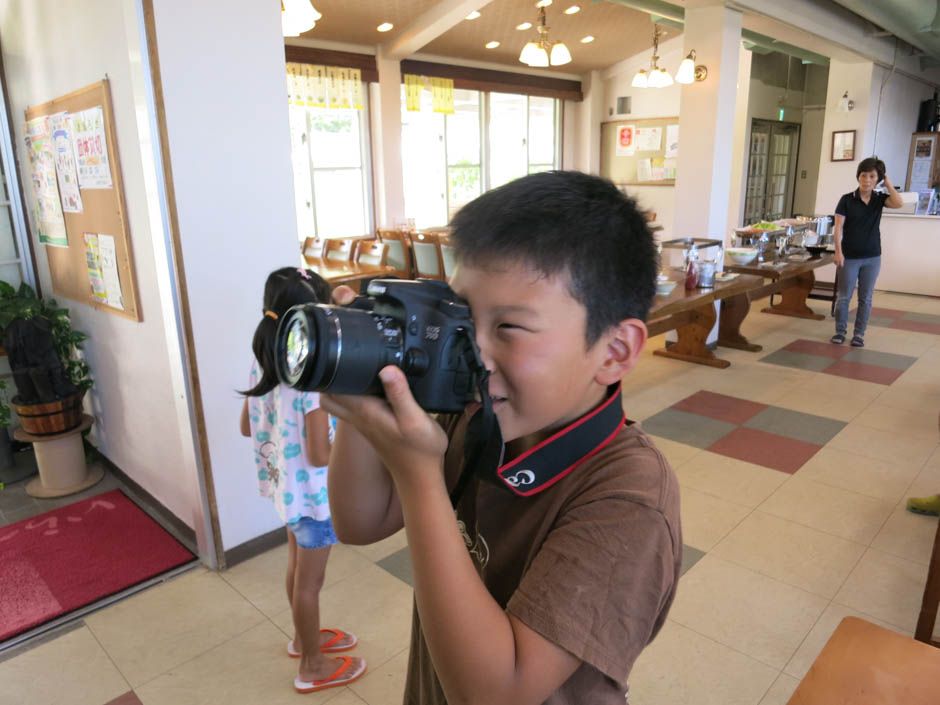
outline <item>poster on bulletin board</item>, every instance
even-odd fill
[[[600,174],[618,185],[636,185],[673,186],[676,180],[679,146],[679,126],[677,117],[632,120],[629,124],[620,121],[601,123],[601,147]]]
[[[142,320],[125,204],[109,86],[107,79],[25,110],[25,135],[40,242],[46,246],[46,258],[54,294],[136,321]]]

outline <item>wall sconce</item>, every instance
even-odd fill
[[[707,68],[703,65],[695,65],[696,55],[694,48],[680,64],[675,76],[675,82],[682,84],[691,84],[697,81],[703,81],[707,76]]]
[[[849,98],[848,92],[846,90],[838,103],[838,112],[849,112],[855,109],[855,102]]]

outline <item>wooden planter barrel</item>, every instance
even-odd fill
[[[61,433],[72,429],[80,425],[83,417],[82,406],[83,393],[79,393],[60,400],[46,403],[30,404],[21,404],[15,396],[10,403],[19,418],[22,429],[27,433],[35,435],[47,435]]]

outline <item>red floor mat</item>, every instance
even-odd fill
[[[117,489],[109,492],[0,528],[0,642],[83,606],[87,605],[189,561],[196,557]]]

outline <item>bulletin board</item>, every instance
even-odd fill
[[[76,118],[78,113],[101,106],[103,115],[103,129],[111,186],[102,188],[85,187],[78,175],[81,212],[63,212],[68,246],[52,246],[43,241],[40,226],[40,242],[45,245],[53,293],[135,321],[141,321],[136,278],[129,236],[124,192],[115,134],[109,82],[104,80],[24,111],[27,122],[39,117],[56,115],[64,111]],[[89,240],[96,244],[100,238],[106,258],[104,267],[95,257],[98,253],[96,247],[89,256],[85,233],[100,236]],[[106,270],[105,280],[110,286],[106,296],[102,296],[99,276],[97,294],[93,285],[93,270],[97,265],[99,273]],[[106,179],[107,169],[100,166],[99,180]],[[115,292],[114,271],[119,282],[119,292]],[[62,198],[66,197],[64,188],[60,186]],[[77,128],[70,137],[80,133]]]
[[[601,123],[600,158],[600,174],[618,185],[641,186],[675,186],[675,167],[678,144],[678,117],[646,119],[626,119]],[[656,148],[650,138],[658,133],[659,138]],[[667,135],[672,136],[672,140],[667,139]],[[634,130],[624,129],[632,126]]]

